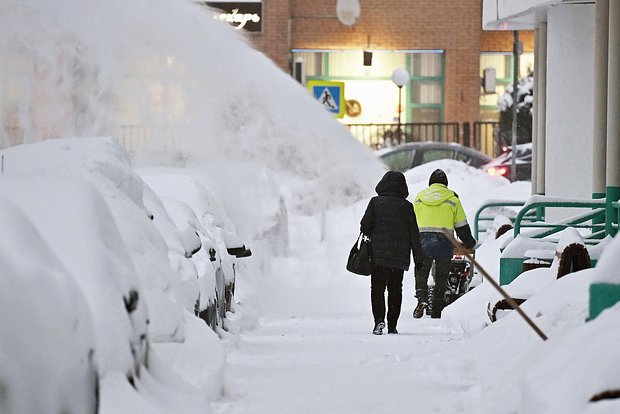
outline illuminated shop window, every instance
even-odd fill
[[[294,54],[295,61],[302,61],[305,66],[306,76],[319,77],[323,75],[323,52],[300,52]]]
[[[412,101],[419,104],[441,104],[442,100],[442,88],[440,83],[436,81],[429,81],[420,80],[412,82]]]
[[[413,54],[412,59],[412,75],[415,77],[442,77],[443,63],[442,54],[438,53],[419,53],[417,54]]]
[[[411,77],[411,101],[410,105],[411,109],[411,122],[418,123],[435,123],[443,121],[444,68],[444,54],[440,51],[437,52],[415,53],[411,55],[410,69]]]
[[[355,124],[380,124],[395,123],[398,118],[398,89],[390,78],[394,70],[400,68],[408,69],[411,81],[402,88],[401,121],[405,123],[428,122],[442,122],[444,109],[445,60],[443,50],[414,51],[410,50],[369,50],[372,54],[372,62],[370,66],[364,66],[363,50],[320,50],[292,49],[293,74],[304,83],[312,80],[345,81],[345,99],[356,103],[360,111],[347,113],[341,122]],[[299,70],[303,70],[303,76],[297,76]]]

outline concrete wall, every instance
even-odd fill
[[[565,4],[549,7],[548,15],[547,113],[546,185],[545,192],[547,196],[553,196],[591,198],[593,138],[593,116],[592,112],[594,80],[594,20],[595,12],[593,4]]]

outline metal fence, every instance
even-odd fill
[[[473,123],[473,138],[471,146],[490,156],[494,157],[500,154],[501,148],[498,141],[499,127],[499,122],[491,121],[477,121]]]
[[[456,122],[442,123],[412,123],[398,124],[394,123],[386,124],[346,124],[352,134],[363,143],[373,148],[381,148],[389,144],[394,145],[408,142],[423,141],[458,143],[474,148],[491,156],[498,156],[500,148],[497,142],[499,122],[483,121],[475,121],[473,125],[473,131],[470,123],[466,122],[462,124]]]
[[[379,148],[384,147],[388,143],[393,145],[408,142],[423,141],[446,142],[460,142],[460,127],[458,123],[416,123],[396,124],[393,123],[389,124],[350,124],[346,125],[354,136],[363,143],[374,148]]]

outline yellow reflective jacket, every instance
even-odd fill
[[[418,193],[413,204],[420,232],[442,232],[444,228],[452,232],[456,228],[462,227],[468,224],[465,212],[459,199],[454,192],[442,184],[435,183]]]

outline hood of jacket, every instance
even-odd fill
[[[398,171],[387,171],[383,177],[377,185],[375,189],[376,193],[381,196],[389,195],[393,195],[405,198],[409,195],[408,189],[404,175]]]
[[[417,199],[423,203],[427,205],[439,205],[441,204],[450,198],[455,196],[455,193],[442,184],[436,183],[431,185],[427,188],[423,190],[418,193]]]

